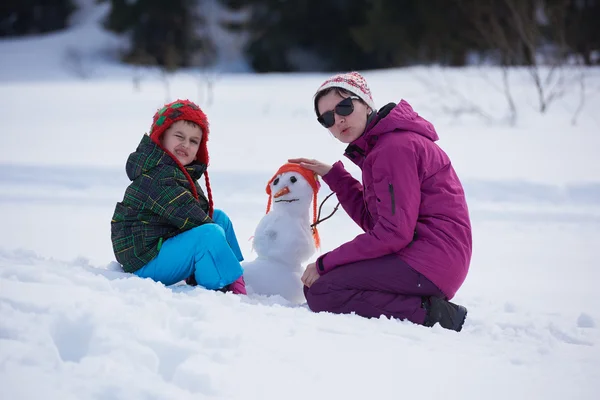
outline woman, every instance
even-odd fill
[[[438,323],[444,328],[461,331],[467,312],[466,308],[449,302],[462,284],[467,275],[472,251],[471,225],[463,188],[445,152],[434,143],[439,138],[432,124],[418,115],[406,101],[391,103],[376,111],[371,93],[364,78],[355,72],[333,76],[320,86],[313,100],[318,121],[338,140],[349,145],[344,154],[362,170],[362,184],[345,170],[341,161],[328,165],[319,161],[302,158],[289,160],[316,172],[336,194],[343,208],[364,232],[352,240],[319,257],[316,262],[308,265],[302,277],[306,299],[311,310],[338,313],[355,313],[364,317],[378,317],[382,315],[428,326]]]

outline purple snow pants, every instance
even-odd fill
[[[422,306],[422,296],[434,296],[445,298],[444,294],[428,279],[413,269],[396,255],[392,254],[379,258],[352,263],[338,267],[320,277],[310,288],[304,286],[304,292],[309,308],[315,312],[323,311],[341,314],[352,313],[369,318],[383,315],[390,318],[405,319],[417,324],[423,324],[426,314]]]

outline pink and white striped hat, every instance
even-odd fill
[[[320,86],[315,95],[315,97],[323,90],[333,87],[342,88],[355,94],[363,100],[372,110],[376,111],[375,105],[372,96],[371,92],[364,77],[356,71],[334,75],[328,79]]]

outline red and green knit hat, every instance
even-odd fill
[[[197,161],[208,166],[209,162],[209,156],[207,147],[207,143],[209,134],[209,126],[207,117],[198,105],[188,100],[179,99],[164,106],[155,113],[149,135],[152,141],[171,156],[177,163],[190,183],[194,197],[198,198],[198,196],[195,185],[184,166],[171,154],[162,146],[161,138],[165,131],[175,122],[181,120],[191,121],[198,125],[202,131],[202,138],[196,156]],[[213,215],[213,204],[211,188],[207,169],[204,173],[209,204],[209,217]]]
[[[150,138],[159,145],[162,134],[175,122],[181,120],[187,120],[195,123],[202,129],[202,139],[196,156],[196,160],[201,163],[208,165],[209,159],[207,147],[207,143],[209,134],[209,126],[207,118],[204,112],[194,103],[188,100],[177,100],[166,105],[157,111],[153,118],[153,122],[150,131]]]

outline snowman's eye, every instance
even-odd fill
[[[297,182],[297,178],[295,176],[291,176],[290,181],[293,183]]]
[[[273,185],[276,186],[279,182],[279,178],[277,178],[273,181]]]

